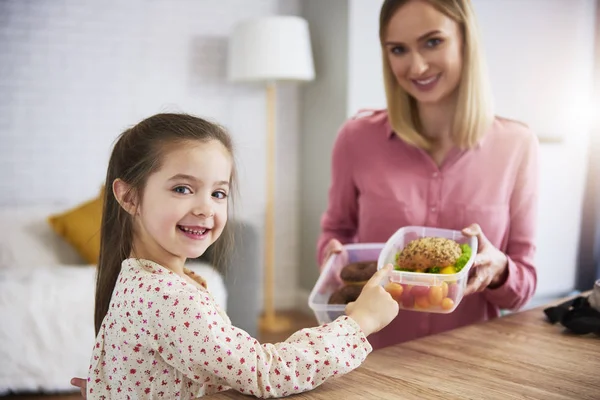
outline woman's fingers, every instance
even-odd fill
[[[492,268],[488,265],[483,265],[475,268],[471,271],[474,271],[471,277],[469,278],[465,292],[465,296],[466,295],[485,290],[489,285],[493,278]]]

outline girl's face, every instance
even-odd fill
[[[463,40],[460,27],[455,21],[439,11],[426,1],[422,0],[412,0],[399,8],[389,22],[384,40],[384,46],[391,69],[399,85],[420,104],[433,104],[441,102],[454,93],[460,81],[462,69],[462,44]]]
[[[226,223],[230,179],[232,171],[232,161],[228,150],[217,140],[206,142],[188,141],[169,150],[162,156],[162,167],[148,178],[141,201],[134,217],[134,241],[135,257],[146,258],[167,266],[176,259],[196,258],[203,254],[209,246],[215,242],[221,234]]]

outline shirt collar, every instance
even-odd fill
[[[384,128],[385,126],[385,131],[388,139],[390,139],[397,136],[395,132],[391,126],[389,119],[389,116],[388,116],[385,121]]]
[[[385,131],[388,139],[392,139],[396,137],[398,137],[397,136],[390,123],[389,116],[388,116],[385,121]],[[493,126],[495,121],[493,121],[486,133],[476,144],[473,148],[474,149],[479,149],[482,147],[486,140]]]

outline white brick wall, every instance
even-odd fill
[[[234,24],[242,18],[279,13],[298,13],[298,0],[176,0],[81,1],[77,0],[2,0],[0,4],[0,205],[60,203],[73,205],[95,195],[103,181],[110,149],[115,138],[123,129],[152,114],[163,111],[185,111],[218,121],[228,127],[236,140],[241,181],[237,215],[262,229],[264,209],[264,161],[265,113],[264,92],[260,86],[233,85],[225,81],[227,35]],[[297,226],[298,125],[297,120],[298,88],[282,87],[279,91],[277,213],[277,303],[281,308],[293,305],[296,286]]]

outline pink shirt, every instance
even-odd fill
[[[508,280],[500,287],[467,296],[452,314],[437,314],[401,310],[397,318],[386,328],[368,338],[374,349],[497,317],[500,309],[517,310],[533,296],[538,278],[534,266],[536,213],[538,190],[538,139],[526,126],[514,121],[496,118],[490,130],[475,149],[464,151],[452,150],[439,168],[427,153],[403,142],[392,130],[385,110],[378,110],[353,118],[343,125],[334,145],[332,160],[332,182],[329,192],[329,203],[321,222],[322,232],[318,242],[318,262],[322,265],[324,248],[332,237],[343,243],[358,242],[385,242],[399,228],[409,225],[426,226],[459,230],[477,222],[491,243],[508,256]]]
[[[360,327],[350,318],[343,316],[329,324],[296,332],[283,343],[262,345],[242,330],[231,325],[229,318],[218,306],[208,290],[189,284],[180,276],[151,261],[128,259],[123,262],[107,315],[104,319],[93,350],[88,376],[87,397],[91,399],[117,398],[122,399],[191,399],[232,388],[242,393],[263,397],[279,397],[310,390],[320,385],[328,378],[345,374],[360,365],[372,349]]]

